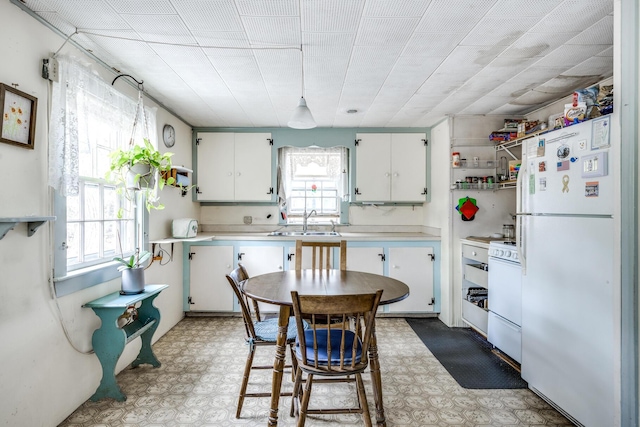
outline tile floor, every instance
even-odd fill
[[[153,345],[154,351],[162,365],[159,369],[144,365],[135,369],[125,369],[116,377],[127,398],[124,403],[105,398],[98,402],[87,401],[62,423],[61,427],[92,427],[266,426],[270,398],[246,398],[240,420],[235,418],[237,397],[247,351],[242,320],[234,317],[187,317]],[[472,390],[461,388],[433,356],[403,319],[380,318],[377,325],[387,427],[464,426],[526,426],[569,427],[571,423],[528,389],[504,390]],[[350,384],[315,385],[311,405],[321,406],[329,400],[332,405],[355,404]],[[363,426],[360,415],[309,416],[306,425],[310,427]],[[249,387],[254,390],[270,391],[271,371],[253,371]],[[279,426],[295,426],[295,418],[289,417],[290,399],[282,397],[280,405]],[[255,363],[271,363],[273,358],[272,348],[258,348]],[[372,417],[375,421],[369,375],[365,375],[365,383]],[[283,388],[290,390],[291,384],[286,375]]]

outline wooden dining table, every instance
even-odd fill
[[[392,278],[374,274],[348,270],[323,269],[319,270],[295,270],[281,271],[259,275],[249,278],[243,286],[243,293],[258,301],[279,306],[278,331],[272,381],[271,404],[267,426],[276,426],[278,419],[278,408],[285,361],[287,328],[292,311],[291,291],[296,291],[302,295],[341,295],[375,293],[379,289],[383,290],[380,306],[400,301],[409,296],[409,287],[404,283]],[[376,337],[374,330],[369,348],[370,358],[370,370],[376,410],[376,421],[378,426],[386,426],[378,350]]]

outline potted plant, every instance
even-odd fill
[[[122,264],[117,269],[122,273],[122,287],[121,294],[128,295],[136,294],[144,292],[144,268],[143,264],[150,258],[151,253],[147,251],[142,251],[136,249],[135,253],[128,258],[118,257],[112,259]]]
[[[135,192],[143,192],[147,210],[165,208],[154,193],[156,182],[160,190],[167,184],[174,184],[175,180],[171,175],[172,164],[171,159],[174,153],[160,153],[145,137],[143,145],[133,145],[128,150],[118,149],[110,152],[110,168],[105,177],[112,182],[123,185],[121,189],[129,200],[133,200]],[[118,213],[118,217],[122,217],[122,209]]]

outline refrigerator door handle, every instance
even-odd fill
[[[522,187],[523,177],[526,172],[526,165],[524,169],[522,165],[525,165],[524,157],[517,177],[516,184],[516,228],[515,232],[517,253],[522,267],[522,275],[526,275],[526,260],[523,248],[524,238],[525,240],[524,230],[522,222],[522,216],[521,212],[523,212],[522,201],[522,193],[523,189]]]

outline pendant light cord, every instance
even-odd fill
[[[300,46],[301,56],[301,73],[302,71],[301,86],[302,98],[306,97],[305,96],[304,76],[304,55],[302,47],[302,43]]]

